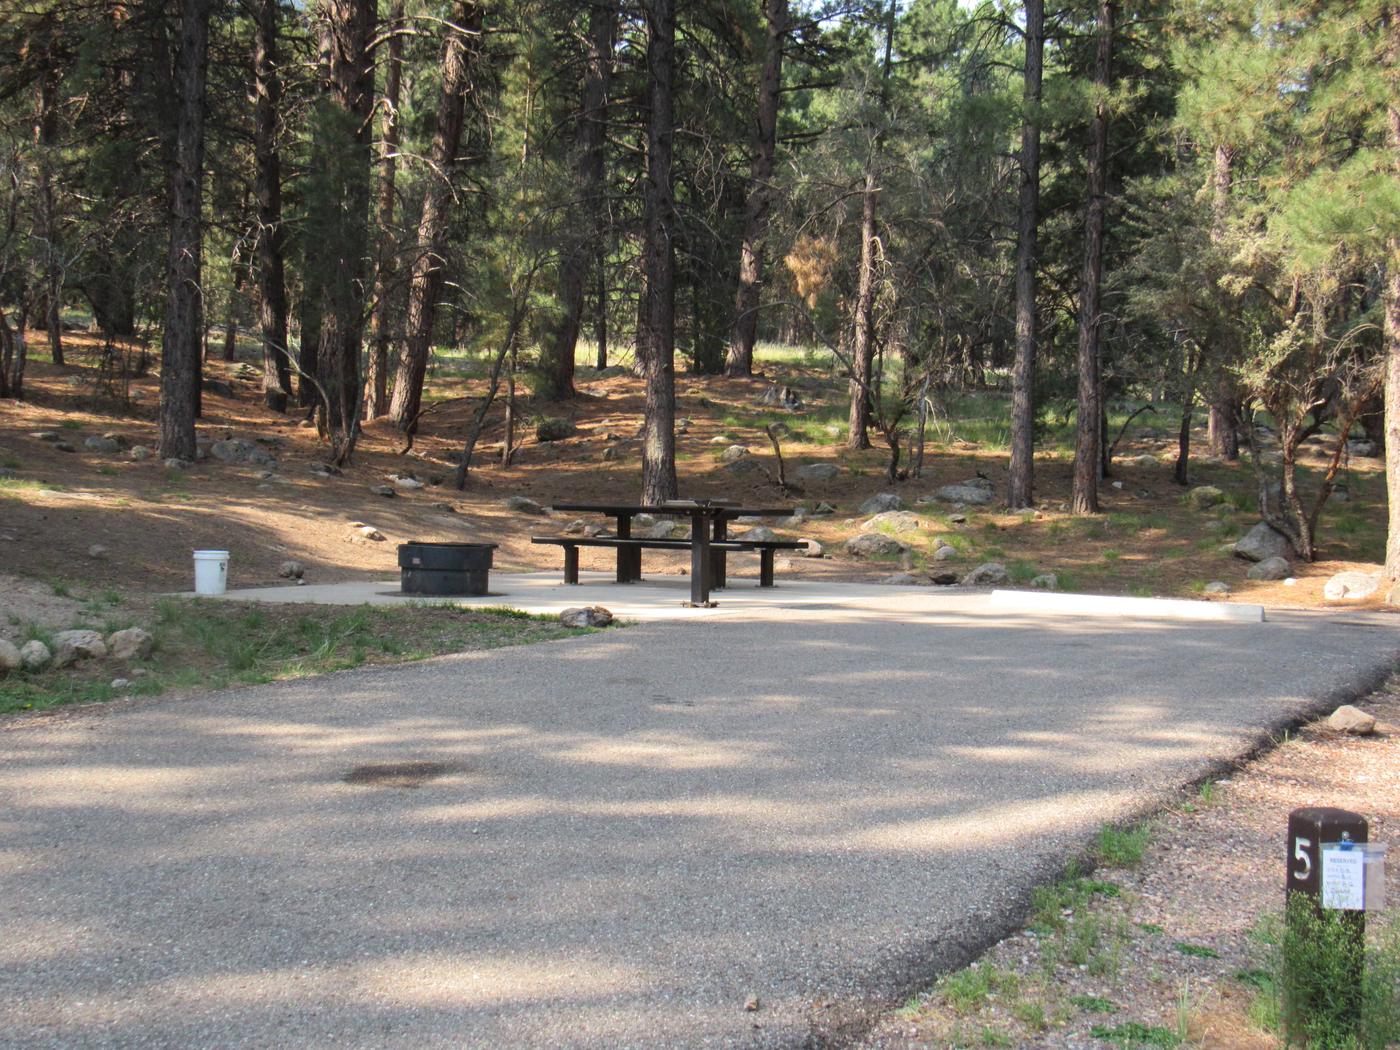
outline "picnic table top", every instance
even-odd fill
[[[794,508],[746,508],[731,502],[709,500],[703,501],[675,500],[656,505],[613,503],[570,503],[558,502],[551,505],[552,510],[594,512],[615,516],[645,513],[664,515],[684,515],[698,512],[711,513],[729,518],[749,516],[756,517],[776,517],[791,516]]]

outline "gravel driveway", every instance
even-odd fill
[[[662,623],[573,640],[185,699],[114,705],[9,721],[0,732],[0,1046],[793,1047],[861,1032],[873,1010],[993,940],[1099,824],[1141,812],[1323,700],[1375,685],[1400,651],[1393,627],[1297,613],[1261,625],[1144,623],[922,612],[909,605],[853,621],[815,608],[772,623]]]

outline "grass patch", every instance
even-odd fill
[[[131,667],[91,660],[63,670],[13,674],[0,682],[0,713],[47,709],[69,703],[103,701],[118,695],[152,695],[174,688],[212,689],[315,675],[358,666],[410,661],[448,653],[481,650],[554,639],[578,633],[552,619],[500,609],[467,609],[445,604],[418,604],[401,607],[244,606],[234,603],[169,598],[158,601],[151,616],[138,616],[126,609],[116,616],[106,593],[88,601],[85,610],[95,621],[82,625],[107,632],[138,623],[151,631],[156,641],[151,657]],[[132,680],[129,690],[114,690],[109,682],[119,674]],[[48,633],[32,627],[25,633],[49,642]]]
[[[950,1007],[959,1014],[969,1014],[982,1008],[992,996],[999,994],[1013,998],[1020,993],[1020,981],[1016,975],[991,966],[976,966],[957,971],[943,978],[937,989]]]
[[[1194,944],[1189,942],[1177,941],[1173,945],[1177,951],[1190,957],[1208,959],[1220,959],[1220,952],[1208,946]]]
[[[1091,1013],[1108,1014],[1116,1011],[1116,1005],[1109,999],[1099,996],[1076,995],[1069,998],[1070,1003],[1080,1010]]]
[[[1109,867],[1131,869],[1140,865],[1152,835],[1150,826],[1144,822],[1125,829],[1104,825],[1099,831],[1095,852],[1102,863]]]
[[[1110,1027],[1102,1025],[1092,1026],[1090,1034],[1095,1038],[1101,1039],[1121,1047],[1148,1047],[1173,1048],[1179,1046],[1182,1040],[1175,1032],[1160,1026],[1150,1026],[1134,1021]]]

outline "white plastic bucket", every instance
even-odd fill
[[[195,593],[199,595],[222,595],[226,589],[229,554],[228,550],[197,550],[193,552],[195,571]]]

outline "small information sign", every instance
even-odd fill
[[[1366,853],[1349,843],[1343,844],[1324,844],[1322,848],[1322,908],[1332,910],[1365,911],[1365,865]]]

